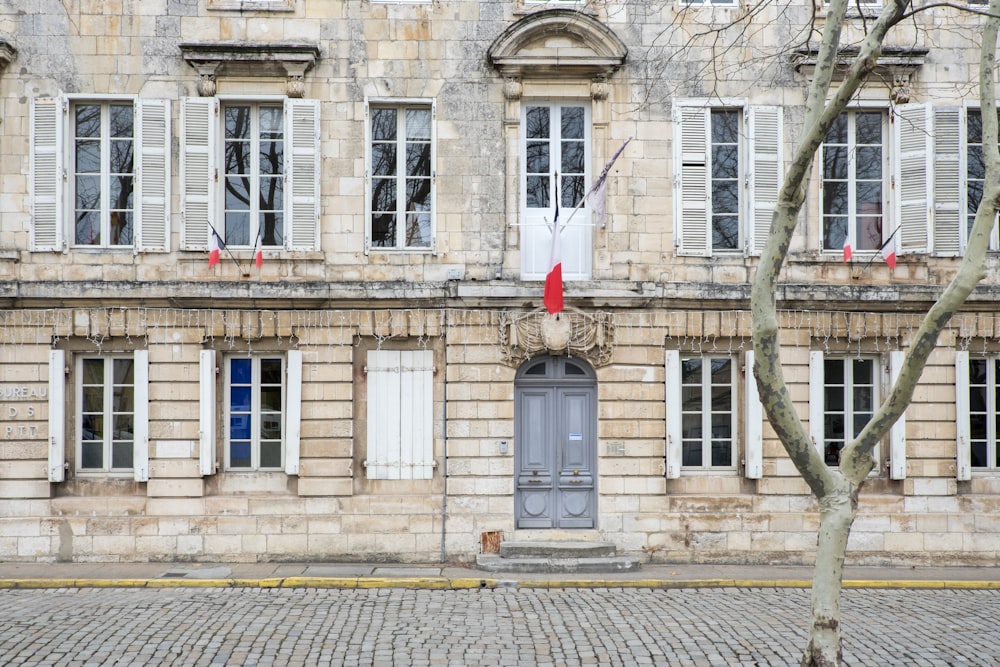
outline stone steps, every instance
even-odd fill
[[[573,541],[508,541],[500,543],[500,554],[484,553],[477,556],[476,565],[478,569],[490,572],[525,573],[609,573],[634,571],[640,568],[639,558],[628,556],[618,556],[615,545],[607,542]]]

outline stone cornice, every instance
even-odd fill
[[[290,97],[302,97],[302,80],[306,72],[312,68],[320,57],[320,50],[316,44],[279,42],[245,42],[220,41],[183,43],[179,45],[183,59],[197,71],[201,79],[199,83],[199,93],[204,96],[215,95],[215,78],[219,76],[287,77]]]

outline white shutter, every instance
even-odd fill
[[[782,115],[780,107],[756,106],[748,109],[749,147],[751,170],[748,180],[749,186],[748,198],[747,253],[753,255],[759,255],[765,245],[770,229],[773,215],[777,202],[782,175]]]
[[[709,126],[710,110],[701,106],[684,106],[675,104],[673,110],[674,138],[674,211],[673,230],[677,255],[707,256],[711,255],[710,216],[710,199],[708,190],[709,140]]]
[[[216,216],[216,194],[219,186],[217,169],[216,142],[219,108],[218,98],[182,98],[181,113],[182,136],[180,153],[182,198],[181,196],[182,228],[181,248],[185,250],[208,250],[210,224]]]
[[[962,205],[965,200],[966,181],[961,158],[965,144],[964,120],[963,109],[956,107],[934,107],[934,149],[933,182],[934,186],[933,229],[933,246],[935,255],[956,256],[961,254],[964,247],[965,214]]]
[[[215,463],[216,437],[216,354],[214,350],[200,350],[200,358],[199,429],[199,466],[201,475],[209,475],[214,473]]]
[[[320,106],[319,101],[287,98],[285,102],[286,142],[286,247],[291,250],[319,250],[319,185],[320,167],[319,128]]]
[[[48,460],[48,478],[50,482],[62,482],[65,478],[65,409],[66,403],[65,370],[65,352],[61,350],[49,350],[48,406],[49,413],[48,418],[49,443]]]
[[[364,463],[368,479],[398,479],[398,460],[392,460],[391,444],[400,431],[401,415],[398,404],[399,390],[399,353],[395,351],[374,350],[368,352],[366,369],[368,386],[367,399],[367,456]]]
[[[402,474],[403,478],[418,479],[432,479],[435,462],[433,456],[433,352],[429,350],[401,352],[400,362],[401,370],[400,387],[401,411],[404,415],[401,435],[401,460],[404,464]]]
[[[822,454],[824,450],[824,396],[825,392],[824,383],[824,353],[820,351],[809,351],[809,432],[818,451]]]
[[[302,395],[302,352],[298,350],[290,350],[287,354],[287,361],[285,421],[285,472],[290,475],[298,475],[300,466],[301,401]]]
[[[671,479],[680,478],[682,459],[682,418],[681,371],[680,354],[678,350],[665,350],[665,397],[666,419],[665,470],[666,477]]]
[[[148,350],[135,350],[134,355],[134,370],[133,374],[134,392],[134,409],[133,456],[134,477],[135,481],[144,482],[149,480],[149,429],[148,400],[149,374]]]
[[[744,446],[745,468],[745,476],[750,479],[760,479],[762,475],[762,445],[763,411],[753,370],[754,356],[753,351],[746,351],[744,360],[745,368],[744,372],[745,382],[745,412],[744,419],[745,437]]]
[[[956,458],[956,478],[961,481],[971,480],[971,435],[969,389],[969,353],[965,351],[957,351],[955,359],[955,380],[956,428],[956,441],[957,445]]]
[[[31,106],[30,128],[31,146],[31,197],[31,237],[30,248],[35,251],[62,251],[64,246],[63,229],[65,219],[64,168],[64,145],[66,101],[63,97],[33,99]]]
[[[431,479],[435,465],[433,457],[433,351],[388,351],[369,351],[367,359],[367,440],[368,453],[365,464],[368,479]]]
[[[905,411],[890,429],[889,437],[890,451],[890,478],[898,480],[906,478],[907,467],[906,462],[906,442],[905,437],[906,419]],[[891,351],[889,355],[890,377],[890,387],[894,386],[902,369],[905,356],[904,351]]]
[[[899,230],[894,240],[898,254],[927,253],[931,236],[929,225],[931,214],[929,208],[929,196],[932,187],[931,180],[932,171],[931,158],[933,147],[929,107],[925,104],[901,104],[894,108],[894,141],[897,148],[897,158],[894,162],[894,177],[895,183],[894,202]]]
[[[137,127],[135,193],[136,249],[140,251],[154,251],[165,252],[169,250],[170,152],[170,105],[168,100],[147,100],[139,99],[136,104]]]

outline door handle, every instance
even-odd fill
[[[533,484],[541,484],[543,480],[537,479],[530,479],[526,481],[528,482],[526,483]]]

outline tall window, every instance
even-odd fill
[[[849,111],[841,114],[830,129],[821,148],[822,210],[823,250],[840,250],[848,246],[854,251],[874,251],[881,248],[886,232],[884,228],[885,163],[886,155],[884,143],[886,116],[882,111]]]
[[[682,463],[683,467],[704,468],[733,467],[735,459],[736,415],[735,366],[730,356],[696,356],[681,358],[682,426]]]
[[[997,446],[997,436],[1000,419],[998,411],[998,399],[1000,399],[1000,387],[997,382],[1000,369],[1000,360],[996,357],[980,358],[969,358],[969,437],[972,468],[982,470],[1000,470],[1000,450]]]
[[[132,246],[134,231],[134,206],[133,193],[134,171],[134,104],[130,101],[125,103],[77,103],[72,106],[72,128],[74,145],[73,166],[74,244],[82,246]]]
[[[277,470],[283,468],[284,379],[284,360],[279,357],[229,357],[226,366],[226,443],[226,468],[232,470]]]
[[[985,177],[985,160],[983,152],[982,123],[982,116],[979,109],[968,109],[967,114],[966,169],[966,203],[967,215],[966,240],[974,223],[977,209],[982,199]],[[995,226],[989,240],[991,249],[996,249],[998,245],[997,238],[997,230]]]
[[[223,235],[227,245],[248,247],[284,245],[284,122],[282,105],[258,104],[227,104],[223,106],[224,128],[224,172],[225,186],[224,209],[224,230],[216,230]]]
[[[832,466],[838,465],[841,451],[847,442],[859,434],[871,418],[878,401],[877,370],[878,366],[877,359],[870,357],[851,357],[847,358],[825,358],[822,363],[822,386],[823,390],[822,407],[822,445],[825,462]]]
[[[370,112],[370,246],[381,248],[430,248],[433,239],[432,218],[433,190],[432,112],[429,106],[371,106]]]
[[[111,472],[132,470],[136,425],[136,413],[134,359],[130,357],[80,357],[77,362],[78,390],[78,409],[77,428],[78,433],[77,468],[82,472]]]
[[[739,217],[740,207],[740,152],[739,147],[740,137],[741,115],[740,110],[712,109],[710,116],[711,158],[710,179],[712,245],[713,250],[741,250]]]

